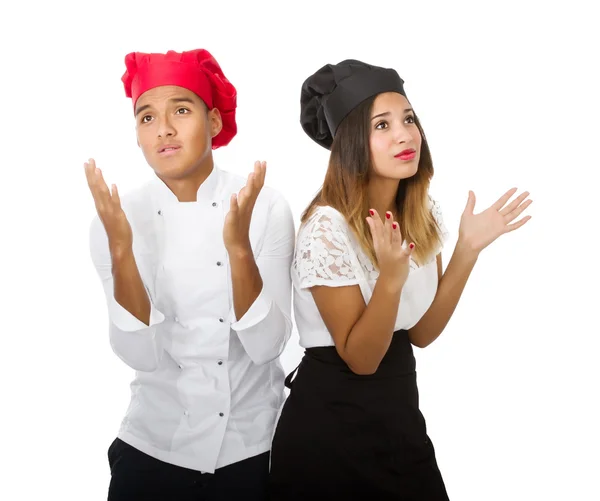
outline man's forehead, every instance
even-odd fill
[[[137,104],[140,105],[171,101],[178,99],[186,99],[195,102],[201,102],[202,100],[193,92],[186,88],[172,85],[167,86],[159,86],[149,90],[142,94],[138,100]]]

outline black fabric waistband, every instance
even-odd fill
[[[291,388],[295,374],[300,369],[314,373],[319,373],[328,378],[359,379],[363,381],[402,377],[415,374],[415,360],[413,350],[406,330],[395,331],[390,345],[376,372],[371,375],[358,375],[353,372],[337,352],[335,346],[328,346],[307,348],[300,364],[286,377],[285,382],[286,387]]]

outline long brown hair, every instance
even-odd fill
[[[368,257],[377,265],[371,234],[365,218],[370,207],[367,190],[372,162],[369,144],[371,113],[376,96],[366,100],[354,109],[340,124],[333,141],[328,167],[322,187],[302,215],[302,224],[306,221],[317,206],[330,206],[339,211],[345,218]],[[426,138],[418,118],[415,115],[415,122],[420,132],[422,139],[417,173],[411,177],[400,181],[396,199],[396,206],[402,237],[408,242],[414,242],[413,259],[420,265],[425,264],[432,256],[441,242],[439,229],[431,213],[428,190],[434,171],[430,152]]]

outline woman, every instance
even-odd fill
[[[447,494],[419,406],[412,344],[424,349],[436,339],[449,321],[480,252],[500,235],[521,227],[530,217],[511,224],[531,202],[526,191],[506,206],[516,189],[510,190],[485,212],[474,214],[475,196],[471,191],[460,224],[458,243],[446,270],[442,275],[441,247],[446,235],[439,206],[427,195],[433,170],[430,152],[422,129],[403,88],[403,81],[395,71],[348,59],[336,65],[326,65],[303,82],[301,101],[301,123],[306,133],[319,144],[331,150],[329,166],[322,188],[303,214],[292,267],[295,314],[301,345],[307,350],[292,384],[292,372],[285,381],[292,391],[283,408],[274,437],[271,462],[271,500],[305,499],[448,500]]]

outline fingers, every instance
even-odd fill
[[[230,198],[230,212],[237,213],[239,209],[238,201],[238,197],[236,194],[232,194]]]
[[[510,232],[515,230],[519,228],[529,221],[530,220],[532,216],[526,216],[521,219],[515,223],[507,225],[506,228],[505,232]]]
[[[111,198],[111,194],[109,189],[103,177],[102,173],[100,169],[96,168],[96,175],[98,180],[95,188],[99,194],[103,203],[110,203],[112,202]]]
[[[94,178],[95,164],[93,160],[94,159],[89,159],[89,161],[84,163],[84,170],[86,177],[87,183],[91,190],[93,183],[94,185]]]
[[[96,167],[95,161],[90,158],[89,162],[84,164],[87,179],[91,190],[96,192],[105,194],[109,193],[109,191],[100,169]]]
[[[259,190],[263,188],[266,175],[266,161],[256,161],[254,168],[254,186]]]
[[[399,223],[393,219],[391,212],[386,212],[384,221],[375,209],[370,209],[370,217],[366,218],[370,228],[373,237],[374,245],[379,246],[383,244],[387,245],[391,245],[398,248],[402,248],[403,239]]]
[[[517,190],[517,188],[515,187],[506,192],[503,196],[498,199],[492,206],[495,210],[500,211]]]
[[[252,173],[248,177],[248,186],[250,186],[255,190],[259,190],[264,186],[264,182],[266,175],[266,161],[256,161],[254,165],[254,169]]]
[[[266,173],[266,162],[255,161],[254,170],[248,175],[245,187],[240,190],[238,197],[238,203],[242,209],[253,208],[255,202],[264,184]]]
[[[384,240],[384,228],[383,223],[379,215],[375,209],[369,209],[370,217],[366,218],[370,228],[373,240],[375,246],[379,246]]]
[[[529,192],[525,192],[520,195],[507,206],[503,208],[503,209],[499,211],[501,215],[506,215],[508,214],[521,204],[525,199],[529,196]]]
[[[411,242],[406,248],[402,247],[403,242],[403,238],[400,230],[400,226],[398,222],[394,221],[392,224],[392,245],[399,249],[408,256],[412,254],[415,244]]]
[[[476,201],[474,191],[473,193],[470,189],[468,196],[467,204],[466,205],[465,210],[464,212],[471,215],[474,211]]]
[[[249,174],[247,178],[247,182],[245,187],[247,191],[251,192],[255,190],[255,179],[256,175],[255,172],[253,172]]]
[[[120,197],[117,188],[116,184],[112,184],[111,187],[112,188],[111,193],[111,197],[112,201],[115,206],[115,207],[120,208],[121,204]]]
[[[99,183],[98,174],[98,170],[93,159],[89,159],[89,161],[84,164],[84,168],[88,185],[94,196],[98,190],[97,188]]]
[[[522,212],[530,206],[533,201],[529,200],[522,201],[527,197],[528,193],[522,195],[517,199],[510,204],[506,209],[500,212],[504,217],[505,222],[508,223],[512,221],[518,217]]]
[[[526,210],[533,202],[532,200],[527,200],[515,209],[505,216],[505,220],[507,223],[512,221],[514,220],[522,214],[522,212]]]
[[[388,243],[392,243],[392,227],[393,223],[392,218],[392,213],[388,211],[388,212],[385,213],[384,230],[383,234],[384,234],[385,241]]]
[[[95,161],[92,158],[84,165],[85,172],[89,188],[91,192],[98,210],[100,210],[112,202],[111,198],[111,194],[107,186],[100,169],[96,167]]]
[[[399,223],[393,219],[391,212],[386,212],[384,221],[379,215],[375,209],[370,209],[370,216],[366,218],[368,224],[373,238],[373,243],[376,254],[389,252],[393,255],[410,257],[415,246],[412,242],[405,248],[403,248],[403,238]]]
[[[391,239],[392,245],[396,247],[400,246],[401,248],[402,244],[402,237],[399,224],[396,220],[391,223]]]

